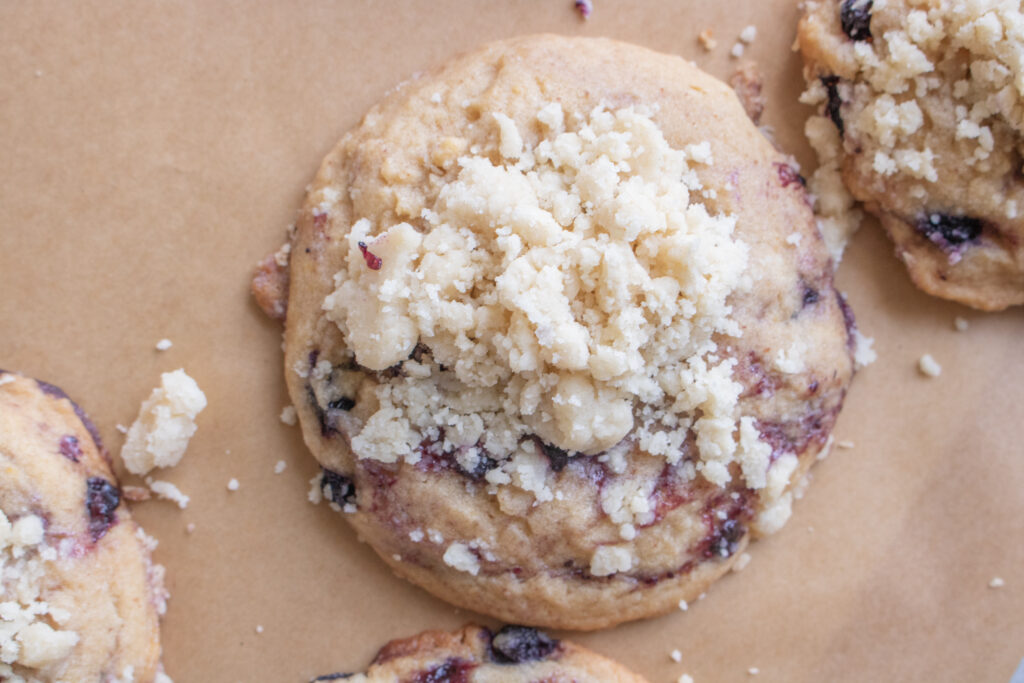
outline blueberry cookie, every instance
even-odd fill
[[[660,613],[696,597],[729,568],[752,536],[773,532],[787,520],[795,486],[828,439],[853,372],[853,316],[833,287],[832,268],[797,171],[756,130],[731,90],[684,60],[609,40],[536,36],[494,43],[406,84],[377,104],[328,156],[311,187],[292,242],[287,287],[278,282],[269,290],[290,292],[286,308],[268,300],[266,309],[286,314],[286,379],[307,443],[323,468],[312,495],[330,500],[397,573],[451,602],[516,623],[587,630]]]
[[[428,683],[432,682],[465,683],[514,683],[572,681],[579,683],[644,683],[644,679],[626,670],[616,663],[570,642],[556,640],[532,628],[517,626],[506,626],[495,633],[479,626],[467,626],[456,632],[429,631],[410,638],[391,641],[380,650],[366,673],[349,674],[335,673],[314,678],[311,683],[342,680],[352,683]]]
[[[107,683],[170,681],[160,671],[158,620],[166,596],[162,586],[162,567],[150,563],[151,540],[134,524],[125,505],[95,428],[80,408],[55,386],[0,370],[0,636],[0,680],[14,682],[89,681]]]
[[[808,124],[809,135],[831,150],[841,176],[852,195],[879,217],[916,285],[928,293],[990,311],[1024,303],[1024,20],[1019,4],[952,0],[815,0],[806,2],[797,37],[810,87],[802,100],[819,105],[821,114]]]

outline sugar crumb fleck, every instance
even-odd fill
[[[673,649],[670,653],[670,657],[673,661],[678,663],[682,661],[682,652],[678,649]]]
[[[755,25],[748,25],[743,29],[739,35],[739,40],[746,44],[751,44],[756,39],[757,29]]]
[[[997,576],[992,578],[989,583],[989,587],[994,589],[1003,587],[1005,585],[1005,581],[1000,577]]]
[[[235,478],[231,478],[227,484],[227,489],[230,491],[237,491],[240,486],[239,481]]]
[[[165,351],[169,349],[173,346],[173,342],[167,338],[163,338],[157,342],[155,346],[156,350],[161,351]]]
[[[275,464],[274,471],[275,474],[281,474],[286,468],[287,464],[285,460],[280,460]]]
[[[711,52],[718,45],[711,28],[706,28],[698,34],[698,41],[705,51]]]
[[[283,408],[280,414],[280,421],[286,425],[291,426],[295,426],[297,423],[297,413],[295,407],[291,405],[288,405]]]
[[[940,376],[942,369],[941,365],[931,356],[931,354],[926,353],[919,358],[918,365],[919,371],[925,376],[933,378]]]
[[[689,606],[686,600],[680,600],[678,604],[679,609],[682,611],[687,611]]]
[[[963,332],[968,330],[969,324],[967,320],[959,316],[954,318],[953,325],[955,330],[959,332]]]
[[[743,56],[745,49],[744,44],[740,42],[735,43],[730,51],[730,55],[734,58],[739,58]]]

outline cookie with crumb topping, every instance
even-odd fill
[[[363,683],[390,683],[394,681],[432,681],[508,683],[527,681],[574,681],[580,683],[645,683],[645,679],[628,671],[618,664],[568,641],[560,641],[532,628],[517,626],[506,626],[494,633],[486,628],[470,625],[456,632],[428,631],[409,638],[391,641],[380,650],[365,673],[332,673],[313,678],[311,683],[339,680]]]
[[[158,614],[164,610],[163,568],[150,562],[150,550],[154,542],[132,521],[96,430],[83,411],[55,386],[0,370],[0,569],[0,681],[101,681],[170,682],[161,671]]]
[[[881,221],[915,284],[927,293],[991,312],[1024,302],[1024,14],[1017,3],[887,0],[813,0],[805,3],[797,34],[809,87],[802,100],[819,106],[820,115],[808,122],[808,133],[824,158],[833,159],[849,192]]]
[[[751,538],[780,528],[790,514],[793,490],[828,439],[853,373],[853,317],[833,286],[831,261],[813,219],[799,174],[754,128],[732,90],[682,59],[609,40],[535,36],[494,43],[402,86],[370,111],[327,157],[311,187],[291,245],[287,284],[262,272],[255,285],[267,310],[284,312],[287,384],[308,444],[323,468],[311,495],[329,500],[397,573],[451,602],[515,623],[588,630],[664,612],[696,597],[729,568]],[[289,292],[286,308],[271,291]]]

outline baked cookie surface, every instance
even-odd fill
[[[95,429],[77,405],[55,386],[0,370],[0,681],[54,681],[149,682],[168,679],[161,674],[158,614],[163,608],[162,568],[149,562],[149,540],[131,519]]]
[[[807,132],[829,138],[838,151],[841,177],[853,196],[879,217],[916,285],[928,293],[989,311],[1024,302],[1024,23],[1019,3],[942,0],[813,0],[805,4],[797,35],[810,88],[803,100],[820,106],[822,117]]]
[[[425,683],[435,681],[458,683],[521,683],[547,681],[574,681],[578,683],[644,683],[645,679],[626,670],[616,663],[570,642],[556,640],[532,628],[508,625],[493,634],[489,629],[470,625],[456,632],[428,631],[410,638],[391,641],[379,651],[366,673],[345,674],[337,673],[314,678],[311,683],[339,680],[370,683]]]
[[[454,603],[516,623],[589,630],[662,612],[695,598],[732,566],[751,536],[778,530],[789,516],[794,488],[827,440],[853,372],[853,318],[832,285],[832,268],[797,172],[754,128],[731,90],[683,60],[614,41],[537,36],[490,44],[398,89],[368,113],[327,157],[310,189],[291,247],[288,293],[285,346],[287,383],[308,445],[324,469],[313,493],[334,503],[395,572]]]

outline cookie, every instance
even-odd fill
[[[285,344],[286,380],[308,445],[324,469],[311,495],[331,501],[396,572],[446,600],[517,624],[590,630],[666,611],[695,598],[733,565],[751,537],[778,530],[789,516],[794,487],[827,441],[853,372],[853,317],[833,286],[831,264],[797,172],[755,129],[731,89],[680,58],[609,40],[535,36],[494,43],[404,85],[371,110],[325,159],[300,215],[290,254]]]
[[[535,629],[519,626],[507,626],[494,633],[486,628],[470,625],[456,632],[428,631],[410,638],[391,641],[380,650],[366,672],[353,674],[335,673],[313,678],[311,683],[339,680],[355,682],[376,683],[446,681],[456,683],[488,682],[499,683],[515,683],[531,681],[574,681],[580,683],[644,683],[644,679],[626,670],[616,663],[570,642],[556,640]]]
[[[815,0],[805,3],[797,37],[810,87],[802,100],[819,106],[821,115],[808,123],[808,134],[833,155],[848,191],[880,219],[915,284],[927,293],[993,312],[1024,301],[1024,16],[1017,4],[944,0]]]
[[[169,681],[160,671],[158,612],[162,612],[166,595],[162,586],[163,568],[150,562],[151,541],[131,519],[97,432],[87,416],[57,387],[0,370],[0,584],[0,681],[130,681],[139,682]]]

